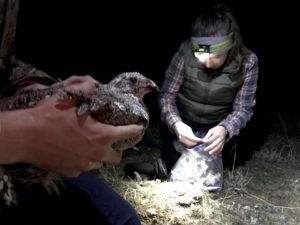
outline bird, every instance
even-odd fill
[[[96,120],[106,124],[118,126],[118,125],[139,124],[143,125],[144,129],[137,137],[130,139],[123,140],[113,143],[112,147],[116,150],[122,150],[130,148],[136,145],[140,141],[149,125],[149,112],[143,101],[143,97],[148,93],[152,91],[160,91],[156,83],[148,78],[137,72],[128,72],[126,73],[122,73],[117,76],[106,85],[100,85],[95,92],[89,95],[72,95],[72,93],[67,93],[67,96],[79,100],[79,106],[77,109],[77,114],[81,115],[87,112]]]
[[[5,111],[22,109],[34,107],[42,100],[49,96],[58,94],[62,100],[76,100],[76,112],[78,116],[88,113],[93,118],[99,122],[116,126],[134,124],[141,124],[144,128],[141,133],[134,138],[116,141],[112,144],[112,148],[117,151],[125,150],[135,146],[143,137],[149,124],[149,112],[143,101],[143,97],[148,93],[154,91],[159,91],[158,85],[152,80],[138,72],[123,72],[114,77],[108,84],[99,84],[95,91],[89,94],[78,91],[67,90],[62,86],[51,87],[44,89],[28,91],[11,96],[0,98],[0,111]],[[13,189],[12,181],[15,179],[22,182],[29,183],[38,183],[50,193],[54,192],[59,194],[59,186],[62,182],[61,176],[52,171],[48,171],[26,163],[17,163],[9,165],[0,165],[0,197],[5,198],[6,204],[16,203],[16,194]]]

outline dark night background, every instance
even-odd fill
[[[138,71],[151,78],[160,86],[164,78],[164,72],[173,55],[183,39],[188,38],[191,25],[197,14],[197,10],[201,5],[203,1],[199,1],[175,3],[148,4],[144,2],[129,5],[124,3],[103,3],[103,1],[71,1],[29,0],[20,2],[15,52],[18,58],[26,62],[30,63],[56,77],[64,78],[70,75],[90,74],[101,82],[106,83],[119,73],[127,71]],[[299,99],[297,79],[299,72],[297,61],[299,53],[296,49],[299,41],[295,36],[296,31],[297,15],[295,5],[290,5],[287,1],[275,3],[267,7],[261,5],[262,1],[256,3],[252,1],[243,2],[223,1],[228,4],[234,13],[239,24],[245,44],[258,55],[260,69],[257,98],[257,104],[254,117],[244,132],[244,138],[252,143],[255,140],[262,141],[270,126],[276,119],[277,113],[286,114],[292,118],[299,113]],[[159,116],[156,103],[156,96],[151,94],[145,98],[151,105],[150,111],[154,120],[158,120]]]

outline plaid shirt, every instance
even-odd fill
[[[218,124],[225,127],[228,132],[228,139],[235,135],[239,134],[241,128],[245,127],[247,122],[248,122],[253,114],[253,108],[256,102],[255,94],[257,89],[258,67],[257,56],[253,53],[251,53],[246,60],[243,66],[244,66],[245,79],[243,84],[238,91],[233,104],[233,108],[231,113],[223,120]],[[179,49],[173,57],[169,66],[166,72],[166,76],[160,94],[159,99],[159,103],[161,110],[161,119],[170,127],[176,122],[182,120],[176,105],[176,98],[183,80],[184,74],[184,56],[183,45],[181,45]]]

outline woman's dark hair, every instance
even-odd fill
[[[242,47],[243,43],[242,44],[242,39],[240,33],[240,29],[233,14],[229,8],[224,4],[217,4],[215,5],[211,5],[201,8],[199,15],[195,22],[192,25],[192,30],[191,35],[197,37],[204,37],[223,36],[227,35],[233,32],[234,34],[234,44],[231,50],[230,50],[227,62],[231,62],[234,59],[241,63],[244,55]]]

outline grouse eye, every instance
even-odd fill
[[[135,83],[137,80],[137,78],[135,77],[130,77],[130,81],[133,83]]]

